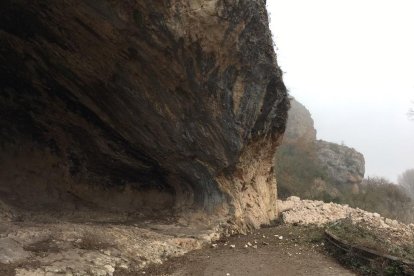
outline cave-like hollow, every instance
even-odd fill
[[[285,127],[288,104],[286,91],[273,48],[264,0],[220,1],[146,1],[49,1],[5,0],[0,2],[0,200],[22,210],[39,211],[57,211],[87,209],[139,212],[153,214],[158,212],[171,213],[194,209],[214,212],[220,207],[239,215],[257,206],[256,221],[266,220],[273,213],[276,191],[271,160]]]

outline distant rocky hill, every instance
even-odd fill
[[[291,99],[291,107],[288,114],[288,121],[283,143],[285,144],[289,143],[296,144],[303,144],[308,145],[313,144],[316,140],[316,134],[317,132],[314,126],[314,122],[311,116],[311,114],[306,108],[306,107],[294,99]]]
[[[316,151],[318,159],[326,170],[329,176],[339,184],[360,184],[363,178],[365,171],[365,161],[363,155],[354,149],[343,145],[339,145],[335,143],[327,142],[319,139],[316,143]]]
[[[365,165],[364,156],[353,148],[321,140],[317,140],[316,135],[317,132],[311,114],[307,108],[296,100],[292,98],[286,130],[283,143],[278,152],[276,160],[278,169],[278,178],[279,194],[282,198],[292,195],[299,195],[303,197],[319,199],[333,200],[340,198],[342,192],[358,192],[358,186],[364,177],[365,169]]]

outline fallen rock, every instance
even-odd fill
[[[352,224],[359,225],[374,229],[383,233],[382,236],[391,238],[395,241],[411,241],[414,245],[414,233],[412,224],[408,225],[389,218],[384,218],[376,213],[371,213],[358,208],[352,208],[346,205],[342,205],[333,203],[325,203],[321,201],[302,200],[298,201],[296,200],[278,201],[278,206],[282,211],[281,216],[284,223],[292,224],[324,226],[346,218],[349,218]]]
[[[1,238],[0,241],[0,263],[4,264],[8,264],[12,263],[19,262],[28,258],[32,255],[28,252],[23,249],[23,245],[11,238]]]
[[[301,199],[299,197],[295,196],[291,196],[287,198],[286,201],[288,201],[299,202]]]

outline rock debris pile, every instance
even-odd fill
[[[281,217],[284,223],[291,224],[324,226],[328,224],[342,219],[349,218],[353,224],[364,224],[367,228],[382,232],[383,234],[391,239],[402,239],[414,241],[414,224],[405,224],[392,219],[382,217],[380,214],[368,212],[358,208],[353,208],[346,205],[332,203],[325,203],[321,201],[306,200],[302,200],[298,197],[293,196],[284,201],[278,200],[278,206],[281,212]]]

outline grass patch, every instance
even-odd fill
[[[350,219],[344,219],[329,226],[328,231],[347,244],[353,247],[352,250],[348,250],[342,249],[333,245],[329,246],[329,252],[335,257],[344,265],[353,269],[364,275],[414,275],[414,265],[407,265],[402,260],[414,261],[414,245],[412,241],[397,241],[387,236],[385,232],[378,229],[374,229],[363,223],[353,225]],[[387,254],[399,258],[394,260],[385,257]],[[362,249],[364,248],[376,251],[378,255]]]
[[[354,224],[348,219],[344,219],[330,226],[328,230],[339,238],[353,245],[356,245],[368,248],[379,252],[383,254],[391,255],[397,257],[414,261],[414,245],[408,240],[406,244],[402,244],[393,240],[388,237],[384,236],[384,233],[375,229],[370,228],[369,226],[362,223],[360,224]]]

